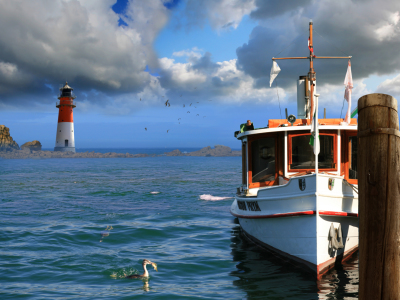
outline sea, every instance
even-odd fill
[[[77,149],[82,151],[162,154],[156,157],[132,158],[85,158],[0,160],[0,299],[358,299],[358,252],[341,266],[336,267],[318,280],[304,269],[261,249],[244,238],[237,221],[229,212],[234,194],[241,181],[241,157],[169,157],[161,155],[174,149]],[[124,276],[143,273],[142,262],[145,258],[157,264],[157,270],[147,265],[150,276],[147,280],[126,278]],[[194,151],[188,148],[180,151]]]

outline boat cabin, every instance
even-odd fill
[[[286,184],[291,177],[315,173],[315,156],[310,142],[311,134],[311,127],[309,118],[297,120],[292,124],[283,118],[276,120],[269,120],[268,127],[255,129],[252,123],[242,124],[241,131],[234,134],[242,143],[242,184],[241,191],[245,191],[249,194],[254,194],[260,188]],[[342,119],[318,119],[319,129],[320,151],[318,158],[318,172],[332,175],[343,176],[350,184],[358,184],[357,175],[357,119],[351,119],[351,124],[341,125]]]

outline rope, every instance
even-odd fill
[[[332,43],[330,42],[321,35],[314,29],[313,30],[313,31],[328,43],[341,52],[347,56],[349,54],[347,54],[341,49],[336,46]]]
[[[278,55],[291,46],[295,41],[295,40],[296,39],[292,40],[292,42],[286,47],[277,54],[273,57],[278,57]]]
[[[343,99],[343,103],[341,111],[340,119],[341,119],[344,106],[344,103],[345,99]]]
[[[278,92],[277,79],[275,78],[276,85],[276,89],[278,100],[279,107],[281,119],[282,119],[281,107],[280,106],[280,101]]]
[[[353,190],[355,192],[358,194],[359,194],[358,189],[358,187],[354,186],[356,185],[351,184],[345,179],[343,179],[344,182],[350,186]]]

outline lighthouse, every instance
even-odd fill
[[[72,92],[73,89],[66,82],[64,86],[60,89],[60,96],[58,97],[59,101],[56,103],[56,107],[59,108],[58,121],[56,137],[56,141],[54,151],[70,151],[75,152],[74,128],[73,117],[73,110],[76,106],[74,101],[75,97]]]

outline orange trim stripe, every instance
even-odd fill
[[[291,217],[307,215],[312,215],[316,214],[316,210],[310,210],[308,211],[293,212],[287,213],[274,214],[266,215],[242,215],[236,214],[231,211],[231,214],[236,217],[247,219],[251,219],[272,218]],[[321,215],[335,216],[352,217],[358,217],[358,213],[352,213],[337,211],[322,211],[322,210],[318,212]]]

